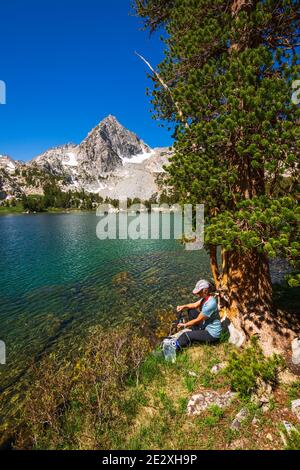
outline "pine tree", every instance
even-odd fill
[[[292,82],[300,78],[299,55],[299,1],[293,0],[136,0],[136,11],[151,31],[166,28],[162,38],[165,48],[165,58],[152,78],[154,85],[152,99],[156,117],[176,124],[174,154],[167,169],[169,176],[169,184],[175,186],[182,203],[205,204],[207,230],[204,238],[210,255],[212,273],[217,287],[228,295],[227,311],[234,322],[248,336],[258,334],[265,352],[284,349],[293,336],[293,332],[283,326],[272,305],[272,287],[269,268],[269,257],[285,257],[296,270],[299,253],[299,210],[296,204],[300,134],[299,127],[300,109],[292,101]],[[217,259],[217,248],[221,246],[221,262],[219,267]]]

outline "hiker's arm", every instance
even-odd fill
[[[178,327],[189,328],[202,322],[206,317],[201,312],[196,319],[192,320],[182,324],[179,324]]]
[[[198,301],[194,303],[184,305],[180,306],[177,306],[177,312],[180,312],[186,309],[191,309],[198,308],[200,306],[201,300]]]

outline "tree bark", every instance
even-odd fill
[[[266,256],[257,252],[255,249],[244,253],[223,251],[222,256],[222,271],[219,288],[226,293],[228,301],[224,312],[236,328],[242,331],[247,339],[253,335],[258,335],[260,344],[265,354],[270,356],[273,352],[282,353],[286,353],[290,348],[292,340],[296,337],[296,333],[286,326],[273,308],[272,295],[272,286],[268,260]]]
[[[220,285],[220,275],[218,263],[217,258],[217,247],[214,245],[210,245],[209,249],[210,253],[210,264],[213,277],[216,288],[217,289],[219,289]]]

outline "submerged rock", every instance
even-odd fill
[[[187,414],[190,416],[200,415],[203,411],[207,410],[210,406],[215,405],[219,406],[220,408],[224,408],[230,405],[231,401],[235,398],[237,394],[232,392],[228,391],[224,393],[220,393],[215,391],[204,391],[192,396],[188,403],[187,408]]]
[[[158,282],[157,278],[153,277],[149,278],[148,278],[143,281],[145,286],[150,286],[159,284],[158,283]]]
[[[126,271],[116,274],[112,279],[112,283],[116,286],[120,286],[120,287],[124,286],[126,287],[133,283],[134,282],[132,277],[130,273]]]
[[[127,294],[128,290],[133,286],[135,282],[132,276],[129,272],[121,272],[117,274],[112,278],[112,283],[117,292],[118,295],[124,296],[124,294]]]

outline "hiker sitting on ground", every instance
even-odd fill
[[[211,286],[207,280],[200,280],[193,291],[193,293],[200,299],[194,303],[180,306],[177,307],[177,312],[181,312],[187,308],[189,321],[185,323],[178,323],[178,329],[190,330],[188,331],[184,331],[180,334],[178,334],[177,343],[180,347],[188,346],[193,342],[213,343],[219,340],[222,330],[217,301],[211,294],[210,296]]]

